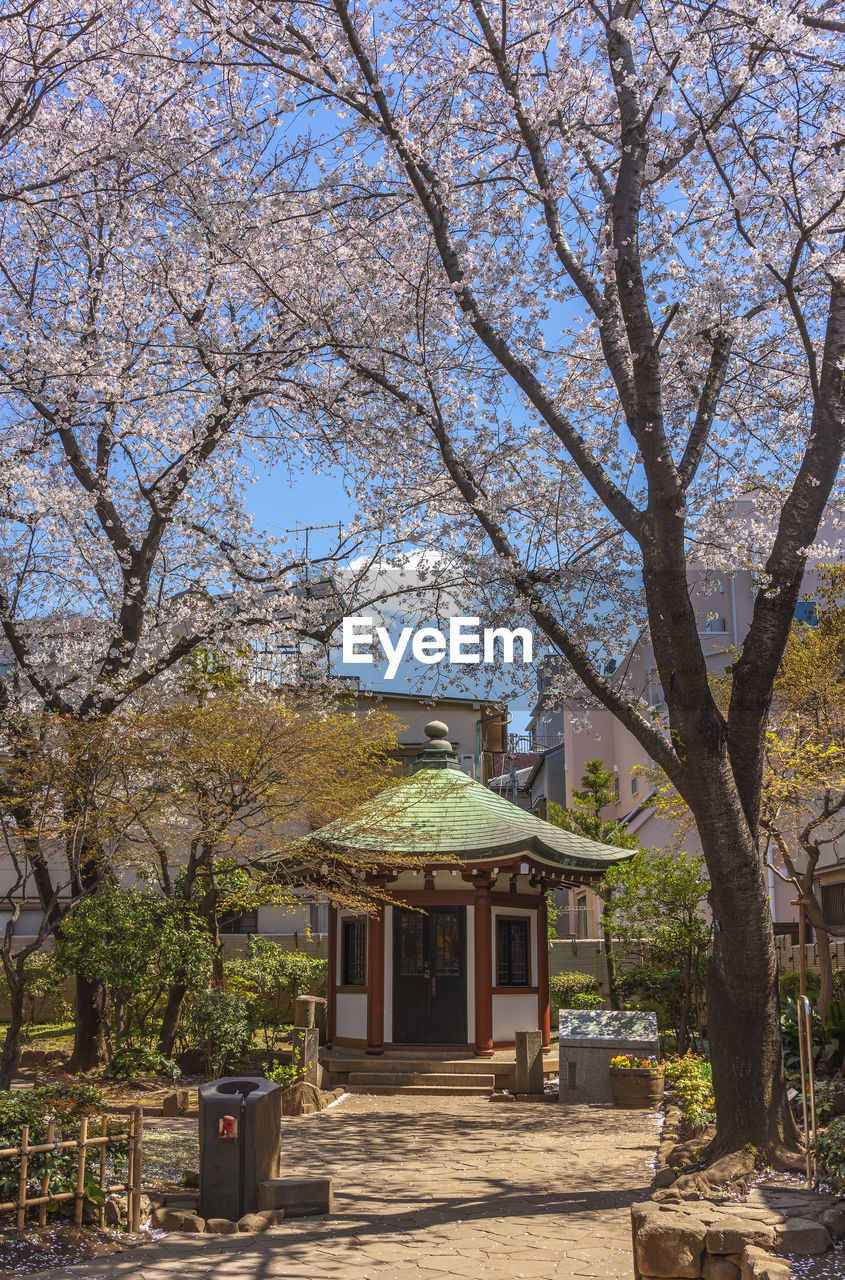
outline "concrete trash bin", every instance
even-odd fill
[[[279,1171],[281,1131],[281,1087],[262,1077],[220,1078],[199,1088],[200,1212],[201,1217],[238,1220],[246,1214],[258,1212],[258,1183],[278,1177]]]

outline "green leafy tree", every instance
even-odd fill
[[[164,1009],[168,992],[177,974],[190,990],[203,988],[211,976],[212,942],[201,920],[152,888],[122,888],[109,884],[82,901],[66,919],[55,950],[57,964],[66,974],[84,974],[89,980],[102,983],[106,991],[105,1026],[110,1061],[121,1047],[150,1041]]]
[[[628,849],[639,849],[639,839],[621,821],[603,819],[602,812],[616,800],[613,776],[599,759],[586,762],[581,788],[572,790],[572,807],[567,809],[555,804],[549,805],[549,821],[566,830],[606,844]],[[610,1001],[613,1009],[621,1008],[616,959],[613,936],[615,882],[607,877],[594,889],[602,904],[601,922],[607,966]]]
[[[179,1036],[190,1045],[201,1049],[204,1055],[206,1071],[213,1076],[219,1076],[227,1066],[235,1064],[249,1048],[254,1031],[255,1002],[242,992],[221,990],[218,986],[195,992],[189,1003],[187,1016]]]
[[[610,869],[605,878],[605,887],[612,895],[614,915],[613,926],[617,939],[632,947],[646,945],[650,961],[639,972],[626,975],[625,983],[630,988],[638,986],[642,994],[660,997],[675,1028],[678,1052],[683,1053],[689,1044],[691,1021],[704,981],[704,964],[713,931],[705,911],[709,883],[703,859],[683,852],[639,850],[630,862]]]
[[[297,902],[296,889],[314,867],[299,866],[297,883],[282,870],[270,875],[263,867],[267,854],[286,849],[294,836],[319,828],[394,781],[395,718],[376,708],[361,716],[337,694],[319,690],[278,692],[256,687],[211,649],[204,649],[183,663],[181,698],[155,705],[136,721],[137,734],[146,747],[144,784],[156,802],[138,821],[136,834],[141,866],[152,867],[163,893],[202,918],[213,944],[214,984],[224,984],[220,918],[270,904],[289,906]],[[162,1023],[161,1051],[170,1057],[188,987],[177,973]],[[311,862],[326,857],[317,849]]]
[[[268,938],[261,935],[252,935],[248,938],[246,958],[229,961],[225,967],[226,988],[250,997],[255,1003],[256,1014],[267,1049],[274,1048],[278,1028],[290,1014],[298,996],[307,992],[317,993],[325,985],[328,961],[315,958],[302,951],[287,951]]]

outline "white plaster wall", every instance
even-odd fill
[[[538,998],[536,994],[515,994],[511,995],[495,994],[493,998],[493,1042],[513,1041],[517,1030],[533,1030],[539,1027],[538,1008]]]
[[[346,994],[338,992],[336,998],[336,1036],[343,1038],[366,1040],[367,1034],[367,995],[362,993]]]

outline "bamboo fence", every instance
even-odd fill
[[[0,1149],[0,1159],[20,1157],[19,1187],[17,1200],[0,1203],[0,1213],[16,1213],[16,1230],[24,1230],[27,1210],[38,1207],[38,1225],[45,1226],[48,1204],[74,1201],[74,1220],[77,1225],[82,1225],[85,1196],[85,1176],[88,1151],[99,1147],[98,1185],[104,1200],[107,1195],[125,1193],[127,1200],[127,1225],[130,1232],[140,1230],[143,1139],[143,1109],[139,1105],[120,1110],[129,1116],[127,1132],[108,1134],[108,1115],[102,1115],[99,1136],[88,1136],[88,1116],[81,1117],[79,1139],[55,1141],[55,1121],[49,1121],[46,1143],[29,1145],[29,1125],[22,1125],[20,1147]],[[76,1189],[71,1191],[50,1194],[50,1165],[45,1169],[37,1196],[27,1197],[28,1165],[30,1157],[38,1153],[77,1150]],[[108,1146],[128,1141],[127,1181],[109,1186],[106,1179],[106,1151]],[[102,1229],[105,1224],[105,1202],[98,1207],[98,1224]]]

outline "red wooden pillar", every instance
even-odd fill
[[[537,915],[537,977],[539,1012],[539,1026],[542,1032],[543,1052],[549,1052],[551,1047],[550,1034],[550,1022],[548,922],[548,915],[546,894],[544,890],[540,896]]]
[[[492,913],[489,890],[475,894],[474,922],[475,926],[475,1028],[476,1032],[475,1055],[482,1057],[493,1057],[492,976]]]
[[[337,935],[338,931],[337,914],[336,908],[330,904],[328,911],[328,972],[327,995],[327,1048],[332,1046],[336,1033],[337,997],[336,991],[337,987],[338,946]]]
[[[367,962],[367,1041],[366,1054],[371,1055],[381,1055],[384,1051],[383,1037],[384,1017],[385,911],[384,905],[379,905],[376,914],[371,914],[368,919]]]

